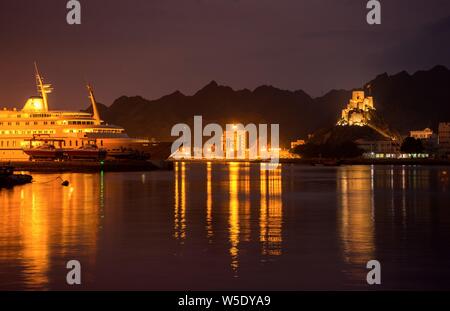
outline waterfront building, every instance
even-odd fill
[[[448,157],[450,154],[450,122],[441,122],[440,124],[439,122],[438,135],[438,145],[439,153],[440,155]]]
[[[223,132],[222,141],[225,159],[249,159],[249,148],[248,143],[249,145],[248,135],[247,131],[243,130],[239,130],[234,124],[231,130],[227,130]]]
[[[429,154],[436,154],[438,147],[438,137],[430,128],[426,128],[423,130],[416,130],[410,131],[410,137],[417,139],[421,141],[426,153]]]
[[[414,137],[413,138],[422,140],[425,139],[429,139],[433,136],[433,132],[430,128],[426,128],[423,130],[416,130],[410,131],[410,137]]]
[[[198,160],[232,160],[230,161],[237,160],[251,161],[258,160],[267,160],[272,155],[279,157],[291,158],[296,156],[291,154],[288,150],[284,150],[278,147],[276,148],[271,146],[269,142],[260,140],[260,137],[256,137],[256,146],[254,152],[251,147],[250,142],[249,131],[236,124],[227,125],[227,130],[223,131],[220,140],[220,146],[212,145],[206,150],[202,147],[188,146],[182,145],[169,157],[175,159]],[[220,156],[219,148],[221,148],[222,154]],[[193,155],[197,153],[197,158]]]
[[[399,157],[400,151],[400,146],[395,142],[391,140],[387,139],[373,140],[359,139],[354,142],[358,145],[358,147],[364,150],[364,157],[373,158],[395,158]]]
[[[298,140],[291,142],[291,149],[293,149],[297,147],[298,146],[305,145],[305,140],[299,139]]]

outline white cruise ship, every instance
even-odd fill
[[[68,150],[75,150],[87,145],[95,144],[98,148],[106,150],[109,157],[124,157],[142,155],[147,152],[150,142],[146,139],[130,138],[122,127],[110,125],[101,120],[92,87],[87,85],[89,96],[94,113],[49,110],[48,101],[48,95],[52,90],[51,85],[45,83],[36,66],[36,79],[39,96],[29,97],[22,110],[4,108],[0,113],[0,161],[20,161],[31,159],[24,151],[49,145],[53,148]]]

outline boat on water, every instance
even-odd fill
[[[32,182],[32,177],[31,175],[23,174],[15,174],[14,171],[14,167],[8,165],[6,166],[0,166],[0,188],[8,188],[13,186],[26,184]]]
[[[72,149],[64,150],[63,153],[63,157],[68,160],[76,159],[89,160],[102,160],[106,158],[107,152],[105,149],[98,148],[98,146],[94,144],[87,144],[80,147],[77,149]]]
[[[66,149],[64,148],[58,148],[53,144],[46,143],[33,148],[24,148],[24,153],[28,155],[30,161],[56,161],[79,160],[104,160],[107,155],[107,151],[103,149],[92,143],[83,144],[81,147],[75,149],[71,148]]]
[[[148,139],[133,138],[128,136],[124,128],[106,123],[101,118],[92,86],[87,84],[87,89],[92,109],[92,113],[76,111],[49,110],[48,96],[53,90],[50,84],[46,84],[36,65],[35,67],[38,96],[29,97],[22,109],[6,109],[0,110],[0,160],[19,161],[28,161],[31,157],[35,159],[48,157],[58,159],[61,151],[71,158],[83,158],[96,153],[101,157],[105,151],[108,157],[115,158],[146,156],[150,153],[151,143]],[[91,142],[99,148],[96,152],[90,147],[84,147]],[[52,144],[54,148],[48,146]]]
[[[63,149],[59,148],[57,148],[53,145],[49,144],[43,144],[33,148],[23,149],[24,153],[28,155],[30,160],[53,160],[62,159],[63,157]]]

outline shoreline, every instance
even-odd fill
[[[323,158],[321,159],[280,159],[278,163],[283,164],[308,165],[315,166],[319,165],[328,166],[351,165],[419,165],[442,166],[450,166],[450,160],[440,159],[344,159],[340,160]],[[208,160],[185,159],[181,160],[167,160],[173,163],[179,162],[192,163],[206,163],[208,162],[220,164],[235,163],[270,163],[270,162],[258,160],[250,160],[234,159]],[[326,162],[337,162],[332,164]]]
[[[206,163],[208,162],[220,164],[226,164],[231,162],[248,163],[271,163],[269,162],[240,160],[215,160],[211,161],[197,160],[151,160],[147,161],[131,160],[107,160],[102,162],[92,161],[20,161],[2,162],[1,165],[11,165],[17,171],[27,172],[46,173],[64,172],[68,173],[101,172],[124,172],[151,171],[172,170],[174,163],[178,162],[193,163]],[[280,159],[279,164],[286,164],[312,166],[325,166],[330,167],[344,165],[412,165],[435,166],[450,166],[450,160],[420,159],[350,159],[340,160],[335,163],[327,163],[327,159],[323,159],[321,164],[318,159]]]
[[[147,171],[170,170],[174,167],[170,162],[162,160],[151,160],[147,161],[131,160],[118,160],[110,161],[106,160],[101,162],[95,161],[19,161],[3,162],[0,164],[11,165],[15,171],[23,171],[41,173],[70,172],[76,173],[79,172],[83,173],[86,172],[126,172]]]
[[[338,163],[335,165],[329,165],[325,164],[325,166],[353,165],[417,165],[440,166],[450,166],[450,160],[432,159],[343,159],[341,160],[333,160]],[[286,164],[309,165],[315,165],[319,164],[319,159],[281,159],[279,163]],[[331,159],[322,159],[322,163],[329,161]]]

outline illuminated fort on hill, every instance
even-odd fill
[[[375,111],[375,109],[372,96],[366,97],[364,91],[354,91],[350,100],[346,108],[342,110],[342,114],[341,118],[338,122],[338,125],[363,126],[368,126],[371,119],[371,113]]]
[[[337,126],[345,127],[349,126],[368,127],[376,132],[386,139],[393,141],[401,142],[402,138],[397,132],[392,130],[377,113],[374,104],[374,100],[372,96],[366,96],[364,91],[359,90],[352,92],[352,97],[349,101],[348,105],[342,110],[341,117],[337,123]]]

